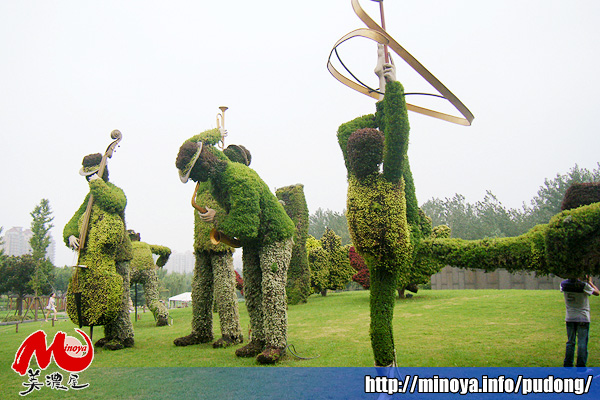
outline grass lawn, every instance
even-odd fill
[[[563,297],[559,291],[485,290],[439,291],[423,290],[412,298],[396,301],[394,325],[398,364],[404,367],[561,367],[566,337]],[[26,398],[102,398],[102,390],[112,395],[114,390],[123,390],[122,398],[146,398],[133,396],[131,386],[118,389],[102,382],[114,382],[118,374],[150,374],[157,370],[148,367],[256,367],[255,359],[238,359],[234,354],[236,347],[215,350],[209,344],[184,347],[173,346],[173,339],[190,333],[191,308],[169,310],[174,320],[173,326],[156,327],[151,313],[140,314],[142,319],[134,323],[136,347],[118,351],[98,350],[89,369],[81,373],[82,378],[95,384],[95,391],[62,392],[45,388],[30,394]],[[369,336],[369,291],[331,293],[326,297],[312,295],[307,304],[289,307],[288,341],[301,357],[320,357],[304,361],[290,356],[277,365],[284,367],[373,367]],[[16,374],[10,367],[20,344],[32,332],[43,329],[51,340],[59,329],[80,339],[71,321],[62,320],[52,327],[50,322],[21,323],[17,334],[14,325],[0,326],[0,392],[3,398],[19,398],[18,393],[27,379]],[[600,301],[592,297],[592,324],[590,330],[588,366],[599,367]],[[239,303],[243,331],[249,329],[248,317],[244,303]],[[94,341],[103,336],[103,328],[95,327]],[[218,316],[214,313],[215,338],[219,331]],[[43,373],[50,373],[60,369],[52,363]]]

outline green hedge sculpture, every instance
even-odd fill
[[[131,263],[130,285],[139,283],[143,285],[146,303],[148,307],[153,314],[156,321],[156,326],[167,326],[169,314],[167,307],[160,301],[159,290],[159,281],[157,273],[158,268],[164,266],[170,257],[171,251],[168,247],[156,245],[152,245],[140,241],[140,234],[130,230],[128,232],[132,244],[133,256]],[[159,256],[155,265],[153,254]]]
[[[63,230],[63,237],[66,245],[69,246],[71,237],[79,238],[79,228],[91,193],[95,196],[86,241],[80,252],[79,263],[88,267],[79,269],[70,280],[67,292],[67,312],[71,320],[76,324],[86,326],[104,325],[105,337],[97,342],[96,346],[109,348],[114,350],[133,346],[133,328],[129,315],[129,262],[132,258],[132,250],[131,243],[126,233],[124,213],[127,201],[123,191],[108,181],[108,169],[104,172],[103,179],[91,179],[89,183],[90,191],[82,204]],[[102,158],[100,153],[85,156],[81,173],[87,178],[95,177]],[[79,320],[74,292],[81,292],[81,320]]]
[[[287,320],[285,284],[292,251],[292,245],[295,226],[277,199],[254,170],[241,163],[232,161],[222,152],[215,148],[212,140],[199,137],[194,137],[183,144],[180,149],[176,164],[181,176],[187,176],[195,182],[211,182],[211,194],[222,209],[214,209],[214,214],[207,213],[202,216],[220,232],[231,238],[237,238],[243,249],[243,265],[244,293],[249,314],[252,334],[250,341],[246,346],[236,350],[236,355],[240,357],[256,357],[257,361],[264,364],[277,362],[283,357],[287,340]]]
[[[293,238],[294,242],[289,269],[287,275],[286,292],[288,304],[292,304],[306,303],[311,292],[310,283],[310,272],[306,247],[306,241],[308,236],[309,218],[308,208],[304,192],[304,185],[298,184],[276,189],[276,197],[282,202],[285,210],[294,223],[296,228],[295,233]]]

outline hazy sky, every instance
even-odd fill
[[[192,250],[193,216],[189,203],[194,183],[181,184],[174,163],[179,147],[188,137],[215,126],[218,106],[226,105],[227,143],[245,144],[253,154],[252,166],[272,189],[303,182],[310,212],[320,207],[342,212],[346,199],[346,173],[335,135],[338,125],[375,109],[374,101],[340,84],[327,72],[326,61],[333,44],[347,32],[364,26],[352,11],[350,0],[260,1],[225,0],[221,1],[40,1],[0,2],[0,131],[2,136],[0,226],[30,226],[30,213],[43,197],[49,199],[55,216],[53,234],[57,242],[57,266],[72,263],[72,252],[62,244],[62,229],[81,203],[89,188],[78,172],[84,154],[106,151],[113,128],[123,133],[122,144],[109,163],[111,181],[122,188],[128,197],[126,216],[128,227],[140,232],[144,241],[168,246],[175,251]],[[593,0],[553,1],[385,0],[388,32],[453,92],[476,116],[472,127],[464,127],[410,113],[411,133],[409,155],[419,201],[462,193],[471,203],[482,199],[489,188],[507,207],[519,207],[533,197],[544,179],[566,172],[576,164],[589,170],[596,167],[600,145],[598,106],[600,59],[598,50],[600,2]],[[355,39],[340,48],[344,61],[363,79],[375,87],[376,44],[365,39]],[[397,57],[398,77],[408,91],[434,91]],[[377,20],[377,2],[362,0],[363,7]],[[435,107],[452,112],[443,101]]]

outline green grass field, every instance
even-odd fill
[[[566,337],[564,322],[564,303],[560,291],[481,290],[439,291],[423,290],[412,298],[396,301],[394,326],[398,365],[404,367],[561,367]],[[306,360],[289,356],[278,365],[282,367],[373,367],[373,361],[369,338],[369,291],[331,293],[326,297],[312,295],[307,304],[290,306],[288,313],[288,341],[301,357],[320,357]],[[173,345],[173,340],[190,332],[191,308],[170,310],[174,322],[172,326],[156,327],[151,313],[139,314],[142,318],[135,323],[135,347],[118,351],[98,350],[90,368],[80,374],[94,384],[95,390],[90,398],[102,398],[103,389],[112,396],[116,388],[98,383],[116,379],[117,370],[140,374],[148,373],[149,367],[258,367],[254,359],[238,359],[234,354],[236,347],[215,350],[208,344],[180,348]],[[20,324],[18,334],[14,325],[0,326],[0,392],[3,398],[19,398],[18,393],[27,379],[16,374],[10,367],[20,344],[32,332],[43,329],[51,340],[59,330],[80,339],[71,322],[63,319],[53,327],[49,321]],[[599,366],[600,299],[592,298],[592,325],[590,329],[589,367]],[[30,394],[26,398],[86,398],[86,392],[61,392],[44,388],[39,392]],[[119,385],[124,398],[146,398],[131,396],[135,380],[129,384]],[[240,303],[241,323],[246,332],[249,325],[244,303]],[[96,327],[94,333],[94,341],[103,336],[102,327]],[[214,313],[215,338],[219,334],[218,314]],[[53,372],[59,368],[52,363],[44,373]]]

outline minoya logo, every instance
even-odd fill
[[[45,376],[45,385],[51,389],[60,390],[67,390],[72,389],[77,390],[86,388],[90,384],[78,384],[79,374],[91,365],[94,355],[94,350],[90,338],[82,330],[75,329],[85,340],[84,345],[75,337],[69,336],[61,331],[57,332],[51,344],[47,347],[45,331],[39,330],[34,332],[25,339],[17,351],[11,368],[21,376],[28,375],[28,381],[21,384],[28,389],[19,393],[22,397],[36,390],[40,390],[44,383],[38,381],[42,370],[47,369],[53,357],[57,366],[63,370],[70,373],[67,386],[62,385],[63,375],[57,372]],[[29,367],[34,354],[39,368],[35,369]]]

